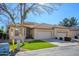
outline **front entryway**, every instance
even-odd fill
[[[33,37],[33,29],[28,27],[26,29],[26,40],[28,38],[32,39]]]

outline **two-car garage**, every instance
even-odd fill
[[[62,37],[63,38],[68,36],[69,34],[68,29],[65,29],[58,28],[54,29],[35,29],[34,32],[35,30],[34,34],[34,38],[37,39],[51,39],[57,37],[58,38]]]
[[[60,38],[69,37],[70,32],[69,29],[65,28],[62,28],[58,27],[60,28],[55,28],[55,37],[59,38],[60,40]]]
[[[51,39],[52,37],[52,31],[50,30],[41,30],[43,29],[39,30],[40,29],[36,30],[35,31],[35,38],[38,39]]]
[[[40,39],[48,39],[52,38],[52,37],[51,33],[52,35],[51,31],[39,31],[37,34],[37,38]]]
[[[61,38],[67,37],[67,33],[65,32],[58,32],[57,35],[58,38],[63,37]]]

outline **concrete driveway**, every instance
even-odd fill
[[[47,41],[52,44],[55,44],[59,46],[66,46],[77,45],[79,43],[75,41],[68,42],[63,40],[55,39],[46,39],[48,40],[44,40]]]
[[[17,56],[79,56],[79,46],[78,42],[68,42],[60,40],[56,40],[52,39],[54,40],[50,39],[45,41],[49,41],[50,43],[60,45],[58,47],[48,48],[42,49],[31,51],[18,52],[16,55]]]
[[[74,45],[70,46],[62,46],[53,48],[49,48],[37,50],[31,51],[26,51],[17,53],[16,56],[79,56],[79,46],[77,45]]]

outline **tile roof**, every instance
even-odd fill
[[[57,25],[53,25],[44,23],[39,23],[31,22],[28,22],[24,23],[22,24],[24,25],[20,24],[16,24],[19,26],[24,26],[32,28],[66,28],[72,30],[79,30],[79,27],[78,26],[74,27],[66,27]],[[16,26],[14,25],[10,24],[12,25],[9,26]]]

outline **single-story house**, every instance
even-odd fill
[[[57,37],[57,38],[62,37],[62,38],[67,37],[72,37],[73,38],[75,36],[79,35],[79,27],[69,27],[71,28],[67,27],[55,25],[53,25],[42,23],[43,24],[36,23],[28,22],[26,23],[14,25],[10,25],[9,28],[9,37],[10,39],[15,38],[25,39],[29,38],[38,39],[43,39],[41,40],[45,39],[49,39]]]

